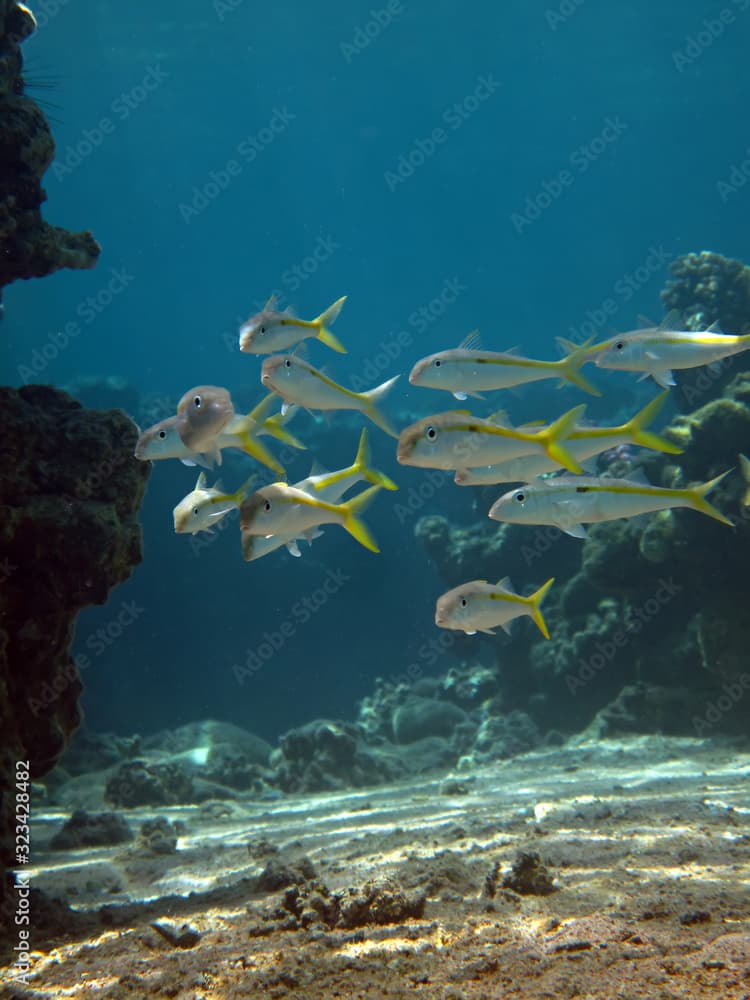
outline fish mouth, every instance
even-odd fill
[[[272,378],[269,373],[263,373],[261,376],[261,384],[266,385],[270,383]]]

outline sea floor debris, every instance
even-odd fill
[[[29,984],[20,988],[6,967],[0,980],[19,997],[298,997],[313,1000],[335,996],[442,998],[619,998],[637,996],[739,999],[747,996],[750,970],[750,812],[746,795],[750,753],[694,739],[645,736],[566,745],[478,768],[458,784],[445,775],[422,781],[260,802],[243,795],[229,803],[159,808],[181,831],[176,853],[152,855],[130,845],[51,853],[45,847],[65,816],[38,806],[32,834],[36,849],[31,884],[44,893],[31,900],[37,910]],[[523,896],[506,886],[524,856],[537,855],[556,890]],[[156,814],[143,807],[122,812],[133,828]],[[263,877],[271,859],[289,875],[281,882]],[[191,932],[188,943],[162,932],[164,924]],[[339,917],[357,901],[357,920]],[[48,903],[58,895],[73,909]]]

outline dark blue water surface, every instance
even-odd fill
[[[670,260],[688,251],[710,249],[748,260],[748,186],[726,184],[748,155],[750,4],[746,0],[555,4],[529,0],[475,3],[337,0],[322,4],[167,0],[159,4],[37,3],[40,31],[24,45],[30,83],[55,82],[32,92],[49,101],[59,156],[46,178],[48,220],[72,229],[90,228],[104,248],[97,268],[14,285],[6,291],[2,347],[3,380],[66,383],[79,374],[123,376],[140,391],[174,400],[195,383],[221,383],[249,402],[260,395],[258,359],[238,353],[236,326],[274,291],[308,318],[343,294],[350,296],[335,330],[350,350],[344,357],[313,343],[309,357],[339,380],[379,381],[408,368],[425,353],[453,346],[478,326],[486,346],[555,357],[554,337],[635,325],[638,312],[656,316]],[[299,560],[281,553],[248,566],[242,562],[235,519],[200,551],[172,532],[171,508],[194,484],[195,472],[168,461],[155,466],[143,510],[145,560],[129,582],[80,619],[76,649],[90,655],[85,703],[92,725],[142,731],[211,715],[232,719],[268,736],[317,715],[351,715],[353,702],[371,689],[375,675],[396,676],[412,661],[437,671],[422,646],[437,634],[431,619],[440,581],[412,534],[418,515],[441,512],[467,524],[479,516],[467,491],[439,487],[414,514],[395,511],[396,496],[382,494],[367,516],[383,552],[372,556],[334,526]],[[356,448],[359,423],[337,418],[319,433],[303,413],[294,427],[330,468],[349,462]],[[538,389],[510,397],[509,409],[519,416],[548,418],[581,401],[579,392]],[[395,420],[444,408],[450,398],[410,388],[404,377],[388,407]],[[400,481],[402,504],[425,476],[396,466],[392,441],[373,427],[375,462]],[[590,410],[603,420],[638,400],[632,379],[601,378],[608,394]],[[237,673],[286,622],[295,630],[253,676]],[[138,611],[117,642],[97,642],[96,631],[115,619],[124,600]],[[298,606],[334,572],[340,585],[306,621]],[[39,352],[68,322],[76,325],[68,346],[40,366]],[[234,488],[247,473],[243,459],[228,461],[224,481]],[[289,466],[293,477],[308,473],[307,456]]]

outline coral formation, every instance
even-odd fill
[[[50,848],[54,850],[66,850],[97,846],[106,846],[126,842],[132,840],[133,835],[124,819],[116,813],[106,813],[90,814],[82,810],[76,810],[51,840]]]
[[[24,93],[20,43],[35,30],[35,21],[28,9],[14,0],[0,0],[0,288],[18,279],[44,276],[62,268],[84,269],[94,267],[101,249],[90,232],[72,233],[44,222],[40,210],[46,196],[40,181],[54,158],[54,143],[45,117],[35,102]]]
[[[119,411],[87,411],[61,391],[42,386],[29,386],[16,390],[0,387],[0,412],[3,428],[0,461],[4,472],[0,489],[0,570],[3,584],[0,593],[0,728],[2,734],[1,761],[0,864],[11,864],[12,800],[8,793],[16,761],[29,761],[32,778],[39,778],[51,769],[80,723],[78,700],[81,689],[80,671],[90,666],[90,658],[79,656],[74,664],[68,652],[78,611],[85,606],[104,603],[112,587],[126,579],[141,560],[141,532],[136,517],[150,469],[132,458],[137,430]]]

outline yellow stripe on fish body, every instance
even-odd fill
[[[586,408],[581,405],[567,412],[550,425],[533,432],[515,429],[477,418],[467,419],[465,414],[449,412],[422,419],[404,429],[399,438],[397,458],[401,464],[427,468],[449,469],[463,469],[503,461],[541,449],[555,462],[574,472],[582,472],[581,467],[562,444]]]
[[[678,507],[685,507],[707,515],[733,528],[734,524],[705,498],[729,473],[725,472],[701,486],[676,489],[657,487],[626,480],[587,478],[559,478],[526,485],[503,495],[490,509],[489,516],[496,520],[522,524],[549,524],[577,537],[585,537],[584,524],[634,517],[647,513]]]
[[[295,355],[274,355],[263,362],[261,376],[262,383],[280,396],[289,404],[296,404],[311,410],[326,410],[349,409],[361,412],[392,437],[397,437],[396,432],[377,406],[398,380],[399,374],[366,392],[356,392],[340,385],[322,372]]]

